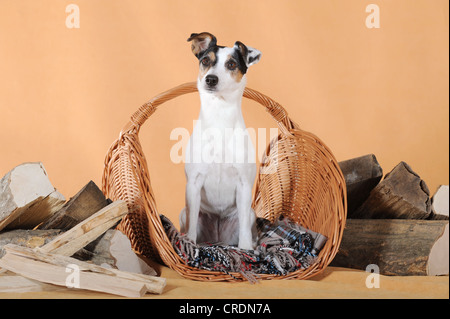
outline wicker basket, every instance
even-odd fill
[[[345,224],[347,207],[345,181],[336,160],[326,145],[314,135],[300,129],[298,125],[291,120],[283,107],[268,97],[247,87],[244,93],[244,97],[254,100],[263,105],[276,121],[281,133],[267,148],[262,163],[256,185],[253,206],[257,215],[273,221],[281,214],[288,216],[303,226],[328,237],[328,241],[320,252],[316,263],[306,269],[298,270],[285,276],[260,275],[260,279],[302,279],[309,278],[323,271],[337,253],[341,240]],[[146,159],[139,140],[139,132],[142,125],[155,111],[158,106],[169,100],[181,95],[197,91],[196,82],[184,84],[162,93],[143,105],[131,116],[131,120],[121,131],[119,137],[111,146],[106,156],[102,182],[104,194],[113,200],[126,200],[130,211],[117,227],[128,236],[134,249],[147,257],[161,261],[168,266],[187,278],[206,281],[227,281],[246,280],[240,273],[233,273],[234,278],[227,274],[197,269],[189,266],[177,255],[167,237],[160,219],[150,181]]]

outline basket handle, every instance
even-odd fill
[[[131,129],[135,129],[139,131],[140,128],[144,123],[156,110],[158,106],[178,96],[198,91],[196,82],[188,82],[161,93],[140,107],[131,117],[131,121],[122,129],[122,133],[129,131]],[[247,98],[255,101],[263,105],[276,121],[281,131],[284,136],[292,136],[291,129],[299,129],[299,126],[293,121],[289,117],[285,109],[280,104],[263,94],[250,88],[245,88],[243,96]]]

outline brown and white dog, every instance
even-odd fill
[[[237,246],[243,249],[253,249],[256,241],[256,216],[251,206],[252,196],[252,189],[256,173],[255,150],[247,132],[241,109],[241,103],[246,81],[247,68],[261,59],[261,52],[238,41],[231,47],[218,46],[216,37],[209,33],[204,32],[199,34],[193,33],[187,41],[192,41],[192,51],[199,61],[199,72],[197,84],[201,102],[200,114],[187,146],[186,153],[185,171],[187,180],[186,189],[186,205],[180,215],[181,232],[187,233],[188,238],[198,243],[220,243]]]

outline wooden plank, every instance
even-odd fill
[[[57,191],[50,182],[46,171],[42,163],[25,163],[16,167],[6,174],[0,181],[0,230],[7,228],[11,229],[22,228],[33,228],[48,218],[61,208],[65,202],[64,196]]]
[[[330,265],[334,266],[361,269],[365,270],[369,264],[375,264],[379,267],[381,275],[436,275],[439,270],[443,274],[448,273],[448,261],[449,257],[448,244],[448,221],[436,220],[369,219],[347,219],[339,251]],[[430,258],[433,249],[435,255],[441,258]],[[446,259],[446,271],[443,263]],[[446,227],[447,231],[445,236]]]
[[[78,279],[72,283],[79,286],[75,288],[104,292],[129,297],[139,297],[147,292],[161,294],[166,284],[165,278],[130,273],[113,269],[108,269],[92,264],[81,261],[70,257],[44,252],[40,250],[33,250],[25,247],[9,244],[4,247],[6,253],[0,260],[0,266],[11,271],[31,279],[60,286],[67,286],[68,276],[68,270],[78,267],[79,271],[77,274]]]
[[[94,182],[90,181],[57,212],[46,221],[39,226],[39,229],[58,229],[67,230],[73,227],[77,224],[108,205],[110,201],[106,199],[104,195]]]
[[[36,281],[19,275],[13,274],[9,274],[0,275],[0,293],[23,293],[28,292],[51,291],[63,291],[64,288],[57,286]]]
[[[67,256],[70,256],[97,238],[117,223],[127,214],[128,210],[127,205],[125,201],[120,200],[112,203],[99,211],[90,217],[64,233],[60,235],[50,242],[40,248],[42,251],[55,253]]]

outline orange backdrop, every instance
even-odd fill
[[[448,184],[449,145],[448,44],[449,3],[445,0],[370,0],[303,1],[299,0],[215,0],[164,0],[159,1],[137,0],[40,0],[0,1],[0,176],[22,162],[42,161],[53,184],[68,198],[74,194],[92,178],[100,187],[104,156],[131,114],[143,103],[160,92],[184,82],[196,80],[198,64],[186,40],[192,32],[208,31],[217,36],[219,44],[230,46],[237,40],[262,51],[262,60],[248,71],[248,85],[279,101],[304,129],[314,132],[330,147],[339,161],[370,153],[376,155],[386,173],[401,161],[406,161],[427,182],[432,194],[440,184]],[[175,221],[184,203],[184,165],[171,163],[169,153],[176,141],[170,140],[170,132],[178,126],[192,131],[192,120],[198,117],[199,99],[195,93],[164,104],[147,122],[141,134],[160,211]],[[246,101],[243,106],[247,127],[277,127],[266,112],[254,102]],[[380,28],[367,28],[366,19],[371,13],[365,10],[370,3],[379,6]],[[79,28],[68,28],[65,19],[74,12],[65,8],[74,3],[79,7]]]

